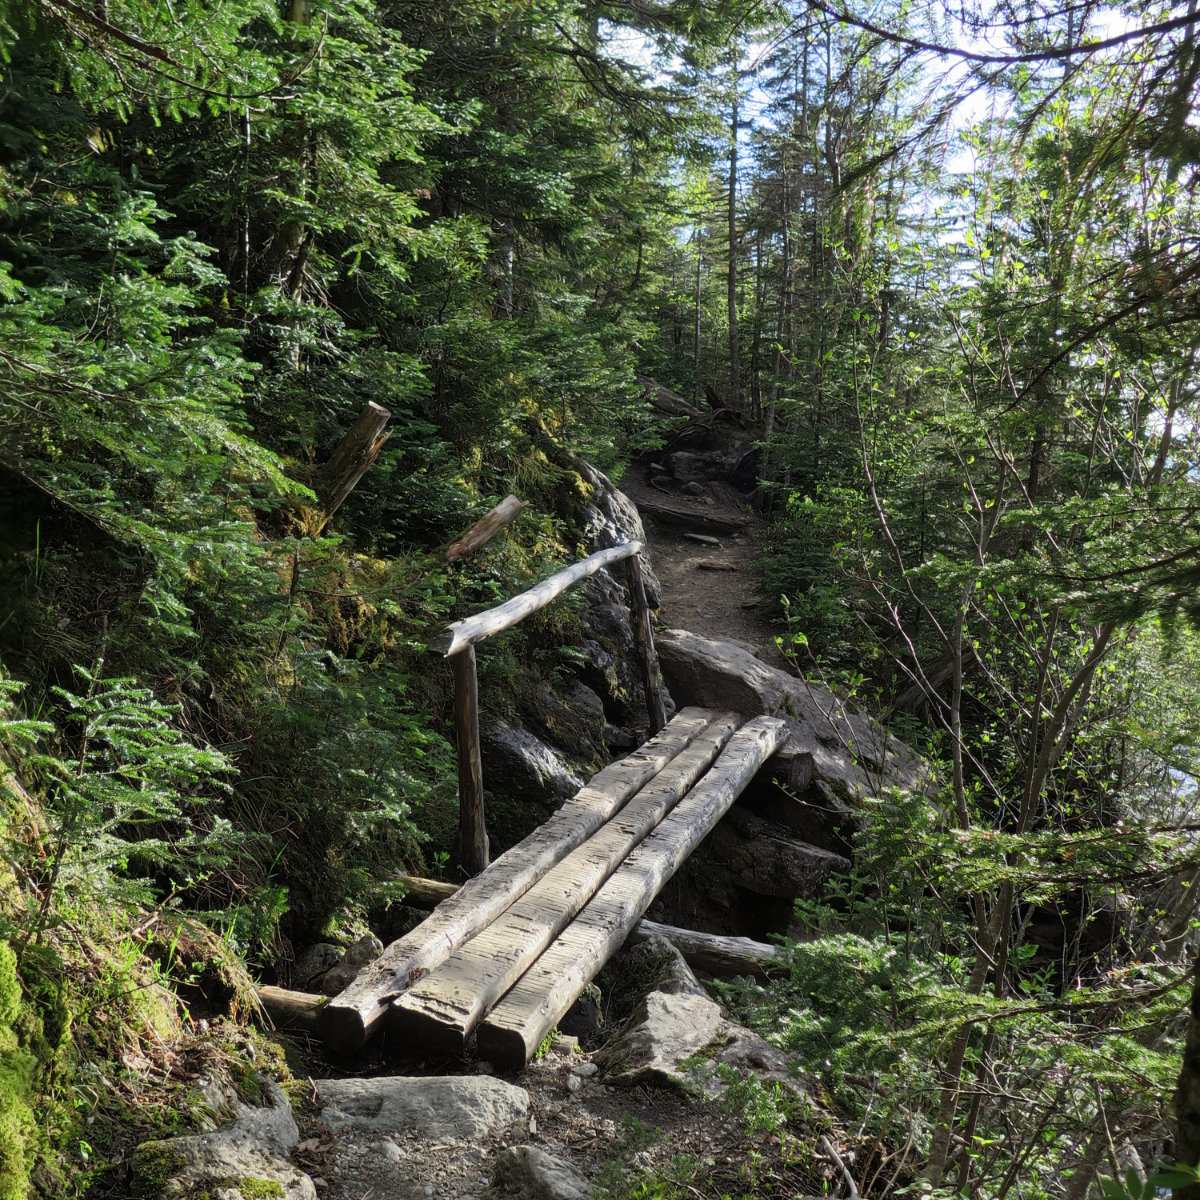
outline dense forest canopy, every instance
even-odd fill
[[[868,805],[854,872],[837,903],[814,909],[788,981],[729,999],[825,1084],[876,1154],[872,1196],[907,1187],[942,1194],[1084,1197],[1097,1174],[1123,1176],[1130,1151],[1194,1167],[1200,1159],[1200,1087],[1186,1072],[1173,1116],[1195,940],[1200,544],[1196,378],[1200,346],[1199,47],[1193,7],[1107,4],[860,7],[812,0],[229,0],[207,4],[4,0],[0,17],[0,836],[0,1199],[102,1190],[79,1134],[85,1117],[124,1121],[117,1090],[77,1086],[81,1062],[107,1059],[147,967],[172,980],[180,931],[268,973],[298,938],[386,903],[395,865],[432,870],[450,854],[454,807],[446,673],[422,654],[437,628],[548,571],[581,549],[579,455],[614,473],[671,436],[649,413],[641,375],[744,424],[759,446],[756,502],[771,522],[760,578],[797,665],[879,711],[941,769],[937,795],[883,795]],[[570,666],[570,611],[506,642],[483,666],[493,703]],[[373,468],[333,514],[320,467],[368,400],[391,411],[391,434]],[[511,489],[533,506],[487,553],[452,567],[436,551]]]

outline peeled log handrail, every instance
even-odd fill
[[[609,549],[599,551],[551,576],[519,595],[482,613],[455,621],[429,643],[429,649],[450,657],[516,624],[526,617],[544,607],[576,583],[595,574],[609,564],[621,561],[641,552],[645,545],[639,541],[632,541]]]
[[[456,562],[477,550],[508,524],[528,506],[528,502],[519,500],[515,495],[509,494],[498,504],[446,549],[445,557],[448,562]]]

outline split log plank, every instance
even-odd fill
[[[256,998],[277,1029],[300,1029],[314,1033],[321,1033],[323,1026],[323,1015],[330,999],[323,995],[295,991],[272,986],[263,986],[256,989]]]
[[[682,709],[662,732],[625,758],[608,765],[537,830],[499,857],[484,873],[468,881],[420,926],[392,944],[328,1005],[325,1035],[333,1048],[349,1052],[362,1046],[389,1011],[390,1001],[443,961],[466,940],[479,931],[546,874],[556,862],[588,838],[699,735],[715,716],[703,708]]]
[[[419,1044],[430,1044],[451,1053],[460,1053],[479,1020],[522,974],[580,910],[628,855],[661,821],[706,772],[744,719],[728,712],[717,719],[588,840],[565,857],[488,926],[394,1002],[393,1024]]]
[[[687,963],[696,970],[722,978],[745,975],[763,980],[782,968],[775,961],[779,953],[776,946],[746,938],[719,935],[681,928],[643,919],[634,928],[626,944],[637,944],[655,936],[665,937],[681,953]],[[432,908],[458,890],[455,884],[397,873],[395,878],[406,886],[405,902],[415,906]]]
[[[340,441],[322,470],[317,490],[323,506],[322,528],[326,525],[375,460],[390,434],[384,431],[391,416],[390,411],[375,402],[369,402]]]
[[[707,775],[633,852],[564,931],[479,1026],[478,1043],[480,1055],[504,1068],[522,1069],[548,1031],[559,1021],[596,973],[622,944],[663,886],[730,807],[764,761],[789,736],[784,720],[759,716],[737,732]]]
[[[528,506],[528,502],[519,500],[515,495],[510,494],[446,549],[445,557],[448,562],[455,562],[465,557],[481,547],[507,525],[522,511]]]
[[[454,622],[429,643],[429,648],[449,657],[510,627],[546,605],[573,585],[613,563],[626,559],[642,550],[644,543],[633,541],[595,553],[555,574],[515,597],[485,612]]]
[[[637,945],[654,936],[662,937],[673,945],[692,968],[720,978],[729,978],[742,975],[764,980],[787,969],[780,959],[778,946],[747,938],[718,935],[689,930],[643,919],[632,929],[626,944]]]

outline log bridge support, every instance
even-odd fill
[[[594,553],[502,604],[449,625],[428,647],[452,660],[455,683],[455,719],[457,742],[459,793],[459,829],[457,851],[459,862],[471,876],[487,868],[490,856],[486,824],[479,725],[477,666],[474,645],[512,626],[542,608],[577,583],[618,562],[625,560],[632,626],[638,650],[651,734],[657,734],[667,724],[641,562],[642,542],[634,541]]]

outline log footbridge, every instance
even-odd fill
[[[770,717],[744,718],[735,713],[687,707],[667,724],[639,558],[643,544],[632,542],[591,555],[493,610],[454,623],[430,647],[452,658],[455,670],[460,804],[459,858],[475,875],[442,902],[422,924],[394,943],[320,1014],[326,1040],[342,1051],[357,1049],[382,1026],[434,1051],[461,1052],[474,1034],[480,1055],[504,1069],[520,1069],[638,923],[660,890],[728,809],[787,736],[784,721]],[[641,748],[604,768],[545,823],[490,864],[484,815],[474,644],[506,628],[605,566],[624,560],[627,565],[628,591],[653,736]]]

